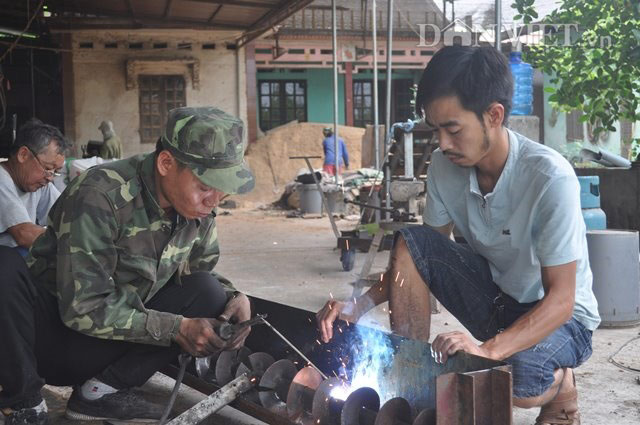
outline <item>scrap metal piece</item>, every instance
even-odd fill
[[[218,358],[215,367],[215,373],[217,384],[221,386],[230,382],[234,379],[235,373],[238,367],[252,352],[247,347],[243,347],[238,350],[223,351]]]
[[[413,411],[408,401],[400,396],[387,401],[380,409],[376,417],[374,425],[396,425],[400,423],[412,424]]]
[[[316,390],[322,382],[323,378],[316,370],[311,367],[305,367],[298,372],[291,383],[287,396],[287,412],[290,419],[303,424],[313,422],[311,415],[313,400]]]
[[[290,360],[282,359],[272,364],[264,373],[260,381],[260,387],[264,388],[259,393],[259,398],[262,405],[268,409],[284,416],[287,416],[286,404],[285,404],[290,386],[297,372],[295,365]]]
[[[361,387],[351,393],[347,398],[342,408],[341,417],[341,425],[369,425],[375,422],[376,414],[380,406],[380,399],[378,393],[370,387]]]
[[[436,409],[427,408],[422,410],[416,417],[411,425],[436,425]]]
[[[344,385],[344,381],[335,377],[331,377],[320,384],[316,390],[312,404],[312,418],[315,424],[322,425],[327,425],[332,424],[336,425],[340,423],[340,415],[343,403],[345,402],[336,399],[331,396],[331,394],[335,389]]]
[[[239,395],[248,390],[255,384],[247,374],[243,374],[206,398],[169,422],[168,425],[189,425],[199,423],[236,399]]]
[[[275,361],[275,360],[270,354],[262,352],[258,352],[250,355],[238,366],[235,376],[238,377],[245,373],[260,378],[265,372]],[[258,390],[254,389],[244,392],[244,398],[256,404],[260,404],[260,398],[259,400]]]

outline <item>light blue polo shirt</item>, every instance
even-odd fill
[[[483,196],[478,184],[475,168],[459,167],[447,159],[438,148],[434,153],[428,170],[426,207],[423,222],[436,228],[452,222],[474,251],[487,259],[495,283],[506,293],[521,303],[535,302],[544,296],[540,267],[560,265],[577,260],[576,283],[576,295],[573,316],[590,330],[594,330],[600,322],[596,300],[592,290],[592,275],[589,264],[585,225],[581,212],[579,183],[571,165],[556,151],[507,129],[509,137],[509,153],[504,169],[493,191]]]

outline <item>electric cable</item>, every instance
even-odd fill
[[[614,357],[618,354],[627,346],[631,343],[636,340],[640,340],[640,336],[637,336],[632,338],[623,344],[615,353],[610,356],[609,355],[608,361],[618,368],[628,371],[635,372],[640,372],[640,369],[627,366],[624,365],[615,360]]]

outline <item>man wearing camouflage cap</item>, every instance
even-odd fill
[[[214,210],[224,194],[242,194],[254,187],[254,177],[244,162],[243,124],[240,120],[212,107],[175,109],[170,112],[165,134],[158,142],[155,153],[137,156],[90,169],[71,183],[51,211],[47,229],[32,248],[28,266],[10,249],[0,251],[0,364],[0,407],[7,416],[4,424],[42,424],[47,422],[46,405],[40,393],[43,384],[76,385],[67,407],[67,418],[88,420],[158,420],[164,407],[146,401],[130,389],[143,384],[158,370],[175,358],[181,349],[195,356],[205,356],[221,349],[239,348],[248,334],[248,329],[226,343],[215,334],[214,327],[220,320],[239,321],[250,319],[249,299],[234,290],[230,282],[212,271],[219,257]]]

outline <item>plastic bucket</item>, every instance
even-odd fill
[[[321,194],[318,190],[316,184],[304,184],[298,189],[300,192],[300,209],[302,213],[317,214],[321,214],[322,210],[322,201]]]

